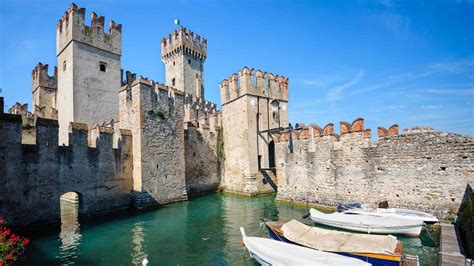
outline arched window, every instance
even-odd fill
[[[172,86],[175,86],[175,78],[173,78],[172,81]]]
[[[100,71],[102,72],[106,72],[107,67],[107,63],[103,62],[100,62]]]

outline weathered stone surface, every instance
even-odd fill
[[[60,217],[60,196],[67,192],[77,192],[80,197],[80,213],[90,215],[128,207],[130,202],[129,195],[132,185],[132,145],[130,136],[121,136],[117,149],[113,149],[113,135],[109,133],[101,133],[97,139],[96,149],[88,146],[88,131],[73,129],[69,135],[69,146],[58,146],[58,124],[56,120],[47,120],[38,118],[36,122],[36,145],[22,145],[22,124],[20,115],[0,114],[0,180],[0,216],[4,217],[14,225],[24,225],[39,222],[59,221]]]
[[[363,131],[340,135],[340,141],[330,136],[294,140],[294,153],[288,153],[288,142],[279,142],[276,149],[277,165],[277,173],[279,181],[278,199],[321,204],[333,206],[341,202],[365,202],[373,205],[386,199],[391,206],[406,207],[430,211],[442,218],[446,217],[449,210],[456,210],[460,203],[466,183],[474,183],[474,138],[450,133],[424,133],[388,136],[383,137],[375,144],[365,137]]]
[[[155,200],[155,204],[163,204],[187,199],[186,193],[183,196],[183,190],[186,191],[185,172],[185,160],[183,115],[184,95],[171,88],[150,80],[139,78],[130,85],[124,86],[120,92],[120,127],[131,130],[133,138],[133,190],[137,192],[146,192]]]
[[[54,75],[49,77],[48,72],[48,65],[43,65],[42,63],[38,63],[33,70],[32,73],[33,113],[36,116],[45,118],[50,119],[57,119],[56,95],[57,93],[57,67],[54,68]]]
[[[161,58],[165,66],[165,73],[166,85],[177,89],[192,96],[204,99],[204,64],[207,54],[207,41],[191,31],[183,27],[181,27],[161,40]]]
[[[90,26],[85,25],[85,8],[79,8],[73,4],[65,13],[57,25],[56,32],[56,49],[58,70],[57,75],[57,103],[58,117],[60,128],[60,144],[67,144],[69,122],[87,123],[89,126],[113,119],[118,120],[118,92],[121,80],[121,51],[122,41],[121,26],[111,23],[108,31],[104,31],[104,18],[92,13]]]
[[[221,176],[221,169],[220,160],[218,156],[218,148],[220,133],[220,131],[213,131],[208,127],[203,127],[200,123],[200,127],[188,127],[185,132],[186,184],[188,195],[195,195],[204,193],[215,192],[219,187]]]
[[[222,185],[226,191],[236,192],[251,195],[275,191],[267,181],[261,170],[273,167],[271,160],[271,150],[275,142],[267,130],[288,127],[288,78],[256,70],[256,81],[254,85],[254,70],[243,67],[238,74],[233,74],[221,83],[222,121],[225,159],[224,168],[224,175],[222,179]]]

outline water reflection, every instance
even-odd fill
[[[227,238],[225,229],[226,224],[226,220],[223,214],[223,201],[221,197],[217,197],[212,200],[205,200],[205,198],[199,198],[194,200],[203,202],[199,205],[187,204],[185,229],[186,253],[189,261],[192,260],[194,264],[205,265],[221,265],[226,264],[225,255],[221,247],[225,245]]]
[[[78,198],[71,200],[64,200],[62,197],[60,201],[61,221],[61,231],[59,236],[61,243],[59,255],[59,259],[62,264],[66,265],[73,264],[80,254],[79,247],[82,237],[80,233],[80,225],[78,220],[79,208],[79,203]]]
[[[147,256],[145,240],[146,234],[143,226],[145,222],[141,221],[138,221],[134,223],[132,230],[133,235],[132,236],[132,251],[131,255],[132,259],[132,264],[135,265],[142,265],[142,262]]]
[[[108,217],[82,223],[80,229],[77,220],[77,212],[68,212],[66,206],[62,205],[62,228],[59,241],[57,232],[32,238],[31,246],[27,250],[25,265],[58,265],[74,263],[80,265],[140,265],[146,257],[152,265],[258,265],[244,253],[244,249],[240,244],[241,237],[239,226],[244,226],[248,235],[268,237],[267,232],[259,227],[259,222],[262,218],[287,221],[297,219],[308,224],[312,223],[310,219],[301,218],[308,210],[299,206],[274,203],[274,197],[256,197],[252,198],[223,194],[215,194],[202,197],[194,198],[187,202],[170,204],[156,210]],[[421,265],[436,265],[438,247],[427,246],[424,238],[428,234],[422,234],[421,238],[402,238],[405,252],[420,255]]]

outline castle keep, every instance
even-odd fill
[[[60,196],[73,191],[79,196],[80,215],[92,215],[131,207],[144,208],[185,200],[194,195],[221,190],[250,196],[277,192],[278,200],[327,205],[334,205],[342,201],[359,201],[371,204],[387,199],[392,206],[402,206],[434,212],[442,218],[459,205],[466,184],[474,182],[474,137],[435,131],[429,128],[413,128],[400,133],[397,125],[378,129],[378,141],[372,141],[370,129],[364,129],[364,119],[358,118],[351,123],[340,122],[338,135],[331,123],[322,128],[317,125],[289,124],[289,78],[245,66],[220,83],[220,92],[222,108],[218,110],[216,104],[205,99],[204,64],[207,57],[207,40],[181,26],[161,40],[161,59],[165,66],[165,84],[121,70],[122,40],[122,25],[111,20],[106,30],[103,18],[92,11],[90,24],[85,22],[86,10],[72,4],[56,25],[57,66],[50,76],[48,64],[37,63],[32,72],[32,107],[30,112],[27,104],[16,104],[4,114],[3,98],[0,98],[0,213],[16,226],[57,221],[60,217]]]

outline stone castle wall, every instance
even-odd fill
[[[195,96],[186,93],[184,111],[185,121],[185,160],[186,164],[185,168],[187,194],[191,196],[206,193],[214,192],[218,190],[222,172],[221,160],[222,154],[219,153],[219,145],[223,143],[220,122],[220,113],[216,110],[216,105],[201,98],[193,97]]]
[[[133,137],[133,153],[134,163],[133,176],[134,184],[133,189],[136,193],[138,199],[135,203],[139,207],[145,207],[151,205],[163,204],[187,199],[185,176],[184,119],[184,96],[180,91],[140,77],[131,84],[123,87],[119,94],[120,118],[120,127],[131,130]]]
[[[4,217],[13,225],[25,225],[29,224],[59,221],[60,217],[60,196],[67,192],[77,192],[80,197],[80,214],[90,215],[128,207],[130,203],[129,193],[132,187],[132,153],[131,132],[124,130],[113,132],[113,129],[100,127],[93,129],[94,133],[88,132],[87,125],[75,123],[71,123],[69,137],[69,146],[58,146],[58,124],[56,120],[37,118],[35,126],[36,138],[36,144],[30,145],[22,144],[22,119],[20,115],[0,114],[0,183],[0,216]],[[119,142],[113,143],[114,134],[119,134]],[[95,149],[89,146],[89,141],[94,142]],[[92,139],[93,134],[99,138]]]
[[[380,138],[376,144],[370,141],[370,131],[363,129],[363,120],[357,119],[352,125],[341,121],[341,136],[334,135],[331,124],[322,129],[315,125],[293,131],[293,153],[289,152],[289,133],[275,136],[279,141],[276,146],[277,173],[279,181],[278,199],[282,200],[334,206],[341,202],[364,202],[374,206],[381,201],[388,200],[390,206],[405,207],[429,211],[443,218],[447,216],[449,210],[454,210],[459,206],[466,183],[474,183],[474,138],[450,133],[416,131],[399,135],[397,125],[388,130],[379,127]]]
[[[221,173],[220,157],[219,159],[218,149],[220,133],[220,129],[212,129],[207,125],[200,124],[196,126],[195,124],[189,122],[188,127],[185,131],[185,152],[186,164],[185,168],[186,172],[186,189],[189,196],[213,192],[217,191],[220,185]]]

